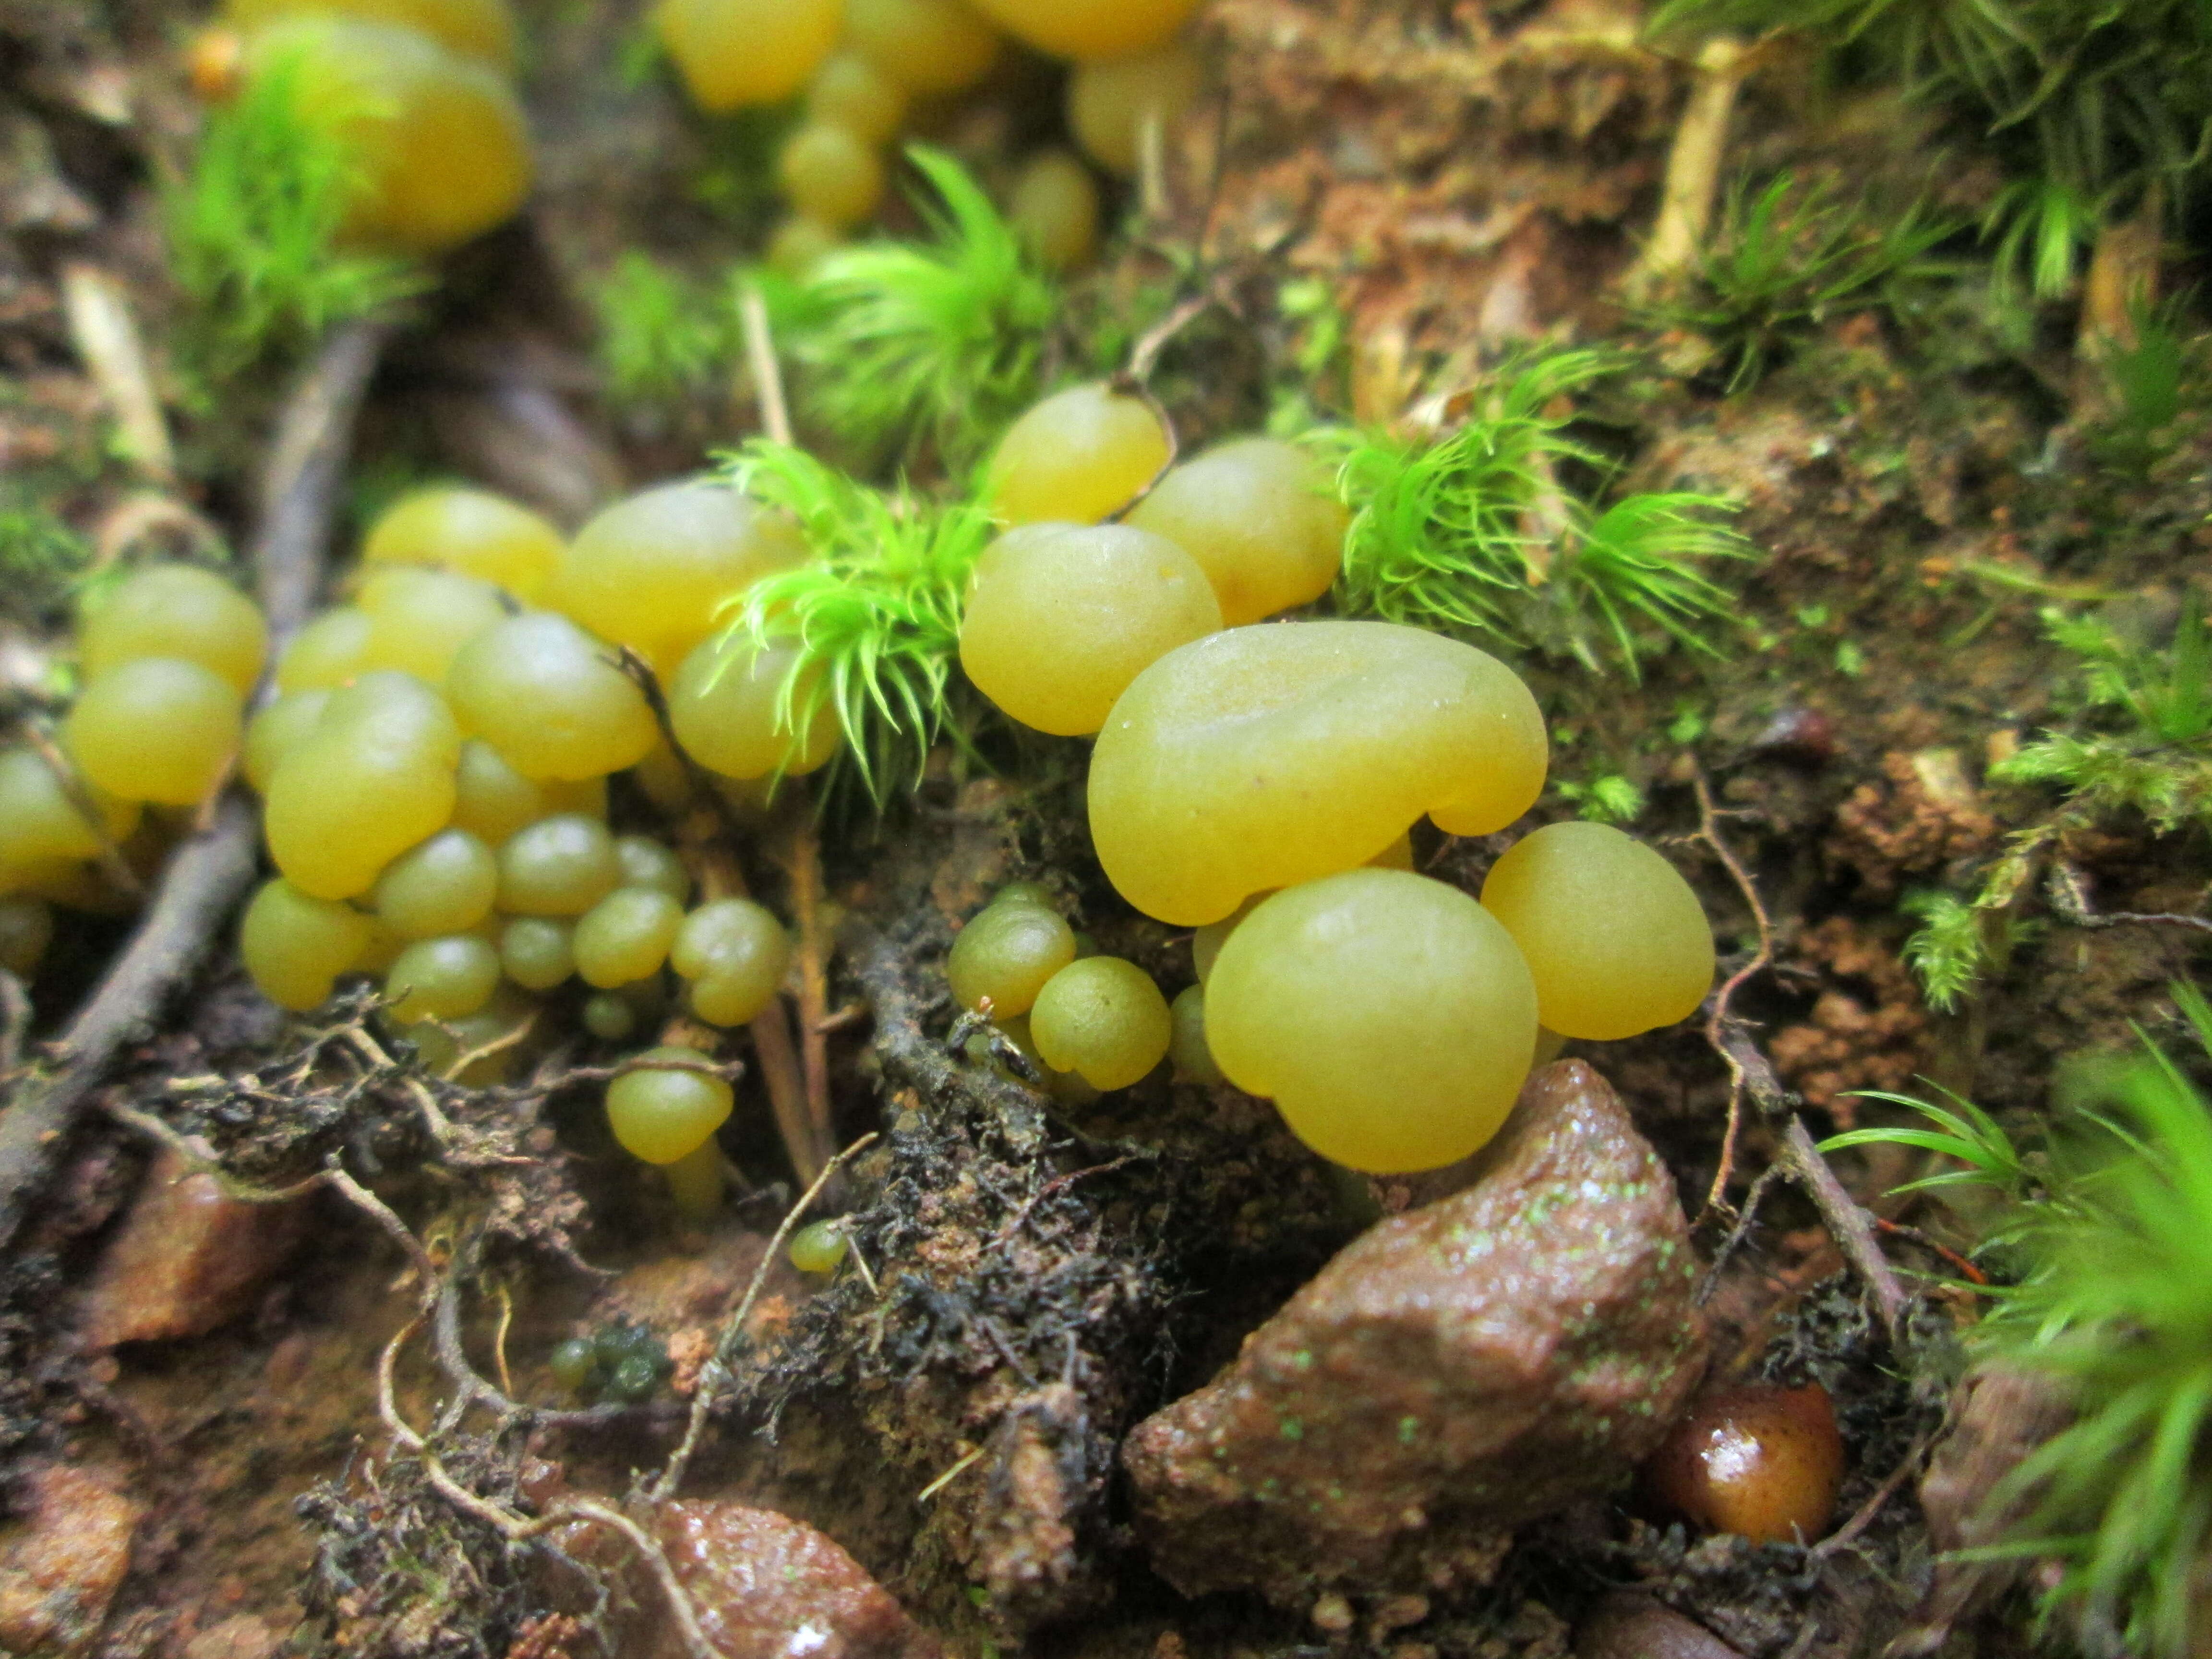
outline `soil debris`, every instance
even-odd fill
[[[1817,975],[1821,987],[1808,1019],[1778,1031],[1769,1047],[1777,1072],[1811,1105],[1829,1111],[1846,1128],[1856,1124],[1853,1091],[1901,1091],[1929,1066],[1933,1054],[1928,1017],[1917,984],[1901,960],[1859,923],[1837,915],[1803,933],[1791,954],[1791,963]]]
[[[1569,1060],[1537,1073],[1468,1192],[1379,1224],[1347,1248],[1251,1338],[1226,1376],[1141,1423],[1124,1447],[1141,1533],[1159,1572],[1187,1593],[1249,1588],[1289,1606],[1339,1583],[1368,1592],[1441,1590],[1487,1575],[1507,1528],[1617,1486],[1664,1433],[1703,1374],[1706,1338],[1691,1298],[1696,1271],[1674,1183],[1603,1079],[1584,1063]]]
[[[52,1463],[27,1474],[18,1489],[24,1519],[0,1534],[0,1650],[15,1656],[71,1656],[86,1652],[97,1637],[110,1604],[129,1570],[132,1537],[143,1514],[141,1506],[82,1468]]]
[[[1829,843],[1830,855],[1858,872],[1872,897],[1893,894],[1904,876],[1928,872],[1948,862],[1978,854],[1995,842],[1999,828],[1965,773],[1959,751],[1947,747],[1886,754],[1881,763],[1887,783],[1860,784],[1838,810],[1836,830]]]
[[[246,1313],[302,1234],[304,1200],[253,1205],[227,1197],[214,1176],[193,1170],[179,1153],[165,1150],[155,1158],[121,1231],[106,1252],[86,1300],[80,1337],[88,1351],[105,1350],[124,1343],[202,1335]]]

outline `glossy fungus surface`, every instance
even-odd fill
[[[1095,956],[1077,959],[1052,976],[1039,993],[1030,1013],[1030,1031],[1039,1055],[1054,1070],[1074,1073],[1101,1092],[1127,1087],[1146,1076],[1169,1054],[1174,1024],[1166,1000],[1150,975],[1134,963],[1115,957]]]
[[[1139,172],[1146,143],[1165,143],[1173,124],[1197,101],[1202,71],[1197,56],[1186,44],[1170,43],[1156,49],[1079,65],[1068,80],[1066,112],[1069,127],[1085,153],[1104,167],[1127,177]]]
[[[1100,383],[1088,383],[1054,394],[1027,410],[1007,429],[988,465],[984,495],[995,517],[1012,526],[1043,522],[1095,523],[1125,507],[1153,480],[1171,457],[1170,437],[1157,412],[1144,399]]]
[[[167,562],[147,565],[112,585],[93,587],[80,605],[77,641],[81,670],[89,682],[120,663],[141,658],[182,659],[198,663],[222,678],[242,696],[250,693],[261,674],[267,645],[266,624],[258,606],[232,584],[210,572],[189,565]]]
[[[1140,911],[1179,926],[1199,926],[1227,917],[1247,896],[1358,866],[1386,848],[1425,812],[1449,834],[1485,835],[1504,828],[1534,804],[1546,775],[1547,737],[1534,699],[1510,670],[1478,649],[1420,629],[1376,622],[1322,621],[1248,627],[1214,634],[1171,653],[1139,674],[1115,705],[1096,744],[1089,784],[1090,823],[1101,861],[1116,889]]]
[[[653,11],[653,24],[696,105],[708,112],[726,112],[743,106],[778,103],[799,90],[836,43],[842,8],[839,0],[661,0]]]
[[[413,490],[398,499],[380,515],[365,537],[361,556],[364,565],[426,566],[471,576],[496,585],[526,602],[538,599],[557,565],[566,540],[558,529],[541,515],[492,492],[457,485],[435,485]]]
[[[1195,8],[1196,0],[979,0],[980,9],[1014,35],[1051,55],[1082,60],[1109,58],[1149,50],[1169,40]]]
[[[474,636],[456,657],[446,683],[454,710],[469,734],[485,740],[514,770],[526,778],[575,781],[598,778],[633,764],[650,753],[659,740],[658,726],[642,690],[617,665],[613,652],[565,617],[541,611],[512,617]]]
[[[969,921],[956,938],[947,959],[947,973],[955,1000],[963,1009],[979,1010],[987,1005],[998,1018],[1028,1013],[1047,981],[1076,959],[1075,938],[1067,923],[1054,912],[1037,903],[1001,896]]]
[[[1224,1075],[1241,1090],[1274,1100],[1292,1133],[1322,1156],[1367,1173],[1401,1173],[1439,1167],[1471,1154],[1495,1133],[1511,1109],[1532,1060],[1536,1027],[1535,988],[1506,931],[1470,896],[1442,883],[1407,872],[1362,868],[1291,888],[1261,902],[1222,945],[1205,988],[1206,1046]]]
[[[645,1051],[608,1085],[606,1104],[610,1125],[623,1147],[647,1164],[672,1164],[704,1144],[729,1116],[734,1098],[730,1084],[712,1073],[709,1056],[686,1047],[659,1047]]]
[[[1314,602],[1328,592],[1340,569],[1347,514],[1328,489],[1327,471],[1296,447],[1267,438],[1232,440],[1174,467],[1129,514],[1127,524],[1163,536],[1183,549],[1202,567],[1219,601],[1224,621],[1231,627],[1256,622],[1282,611]]]

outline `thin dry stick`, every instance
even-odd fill
[[[71,338],[114,419],[120,450],[143,474],[160,484],[174,483],[175,466],[170,436],[125,285],[112,274],[88,262],[70,261],[62,269],[64,306]]]
[[[757,285],[744,285],[740,297],[740,315],[749,368],[754,380],[763,433],[774,442],[788,446],[793,441],[786,396],[764,299]]]
[[[655,1504],[669,1500],[677,1491],[698,1445],[722,1384],[727,1381],[744,1326],[774,1265],[801,1216],[810,1208],[837,1170],[878,1138],[873,1132],[864,1135],[830,1158],[811,1185],[782,1218],[736,1308],[725,1324],[712,1358],[701,1370],[684,1437],[647,1495]]]
[[[1665,287],[1689,268],[1700,252],[1711,222],[1733,112],[1742,83],[1759,62],[1760,52],[1732,37],[1722,35],[1706,40],[1696,61],[1692,86],[1671,147],[1657,220],[1627,285],[1632,297],[1640,298]]]
[[[1692,779],[1701,819],[1698,836],[1718,857],[1752,911],[1757,928],[1758,945],[1753,957],[1729,976],[1710,1001],[1705,1031],[1708,1041],[1729,1065],[1731,1078],[1726,1127],[1717,1173],[1705,1206],[1706,1214],[1727,1214],[1726,1190],[1732,1180],[1747,1084],[1747,1072],[1723,1036],[1732,1020],[1731,1002],[1739,988],[1771,964],[1773,933],[1771,921],[1749,874],[1719,834],[1717,811],[1705,779],[1700,771]]]
[[[207,825],[177,848],[139,928],[58,1043],[58,1069],[27,1082],[0,1118],[0,1249],[12,1240],[34,1194],[58,1162],[71,1127],[126,1047],[151,1030],[168,999],[202,963],[218,929],[243,896],[254,873],[259,816],[253,802],[234,789],[221,800]],[[337,490],[356,416],[387,331],[381,324],[362,321],[334,332],[287,404],[262,487],[262,520],[254,546],[258,583],[275,647],[303,623],[320,584]]]

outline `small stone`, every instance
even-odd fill
[[[21,1485],[23,1520],[0,1529],[0,1653],[76,1655],[90,1649],[128,1569],[132,1536],[143,1510],[100,1480],[77,1468],[57,1463],[32,1474]]]
[[[271,1659],[281,1642],[277,1634],[258,1618],[242,1614],[226,1619],[196,1635],[185,1647],[182,1659]]]
[[[226,1197],[212,1176],[197,1172],[178,1154],[166,1151],[156,1158],[118,1235],[111,1242],[88,1294],[79,1330],[85,1348],[95,1352],[129,1342],[200,1336],[246,1313],[300,1237],[304,1224],[303,1203],[249,1204]]]
[[[1697,1269],[1672,1180],[1602,1079],[1585,1063],[1568,1060],[1535,1073],[1469,1188],[1378,1224],[1346,1249],[1256,1333],[1221,1377],[1141,1423],[1124,1443],[1139,1530],[1161,1574],[1188,1595],[1249,1588],[1285,1606],[1310,1605],[1317,1591],[1338,1583],[1366,1593],[1438,1591],[1496,1559],[1501,1535],[1520,1523],[1620,1486],[1659,1441],[1700,1380],[1706,1336],[1692,1297]]]
[[[836,1543],[815,1528],[777,1513],[724,1501],[670,1503],[659,1512],[656,1529],[679,1583],[691,1599],[707,1642],[726,1659],[937,1659],[938,1644],[909,1620],[897,1601]],[[686,1650],[672,1621],[663,1620],[653,1659],[682,1659]]]
[[[1609,1598],[1576,1629],[1574,1659],[1743,1659],[1739,1651],[1692,1620],[1644,1596],[1625,1593]]]

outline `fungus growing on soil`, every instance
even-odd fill
[[[1050,906],[1029,890],[1010,886],[1002,890],[957,935],[947,959],[947,973],[955,1000],[965,1010],[988,1010],[998,1020],[1029,1013],[1047,981],[1077,958],[1074,932]]]
[[[695,1048],[665,1045],[642,1052],[607,1086],[606,1108],[609,1125],[623,1147],[646,1163],[671,1165],[698,1151],[731,1115],[734,1094],[729,1083],[712,1073],[712,1059]]]
[[[1156,409],[1146,399],[1102,383],[1088,383],[1054,394],[1028,410],[1006,431],[987,466],[983,495],[995,519],[1011,526],[1041,523],[1097,524],[1130,505],[1171,459],[1172,441]]]
[[[1812,1542],[1825,1532],[1832,1516],[1846,1462],[1830,1395],[1817,1383],[1792,1389],[1763,1382],[1717,1390],[1695,1403],[1645,1466],[1645,1481],[1655,1498],[1698,1525],[1765,1542]]]
[[[566,538],[543,516],[491,492],[458,485],[434,485],[407,492],[380,514],[364,537],[360,556],[363,566],[422,566],[472,577],[505,590],[526,604],[538,602],[560,562]]]
[[[1166,1000],[1151,977],[1134,963],[1118,957],[1095,955],[1073,961],[1048,979],[1030,1012],[1030,1034],[1043,1062],[1055,1071],[1072,1072],[1101,1092],[1124,1088],[1149,1074],[1168,1054],[1174,1027]]]

